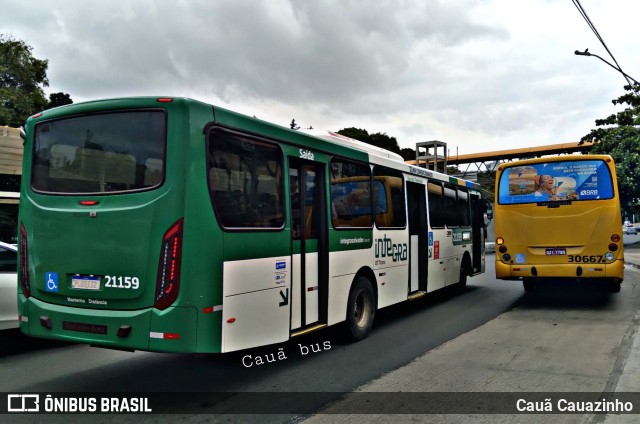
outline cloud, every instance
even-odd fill
[[[405,148],[429,139],[441,139],[475,152],[487,146],[530,143],[548,144],[573,140],[588,132],[594,119],[608,114],[609,100],[621,94],[622,82],[607,89],[599,81],[616,79],[606,67],[572,56],[575,49],[598,45],[571,3],[557,0],[509,1],[332,0],[312,1],[280,0],[218,0],[214,1],[122,0],[117,3],[70,0],[42,5],[34,0],[5,0],[2,7],[13,17],[5,22],[6,31],[33,46],[36,57],[49,59],[50,92],[67,91],[75,101],[134,95],[171,95],[192,97],[286,125],[294,118],[302,125],[336,130],[350,125],[390,134]],[[628,36],[620,38],[617,29],[602,25],[614,42],[621,46],[628,59]],[[611,7],[599,1],[590,16],[599,24]],[[632,11],[627,4],[625,16],[616,16],[621,26]]]

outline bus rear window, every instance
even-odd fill
[[[610,199],[614,197],[614,191],[611,174],[606,163],[601,160],[567,160],[569,161],[551,162],[506,168],[500,178],[497,197],[499,204],[515,204],[534,203],[552,201],[574,201]]]
[[[86,115],[43,122],[37,125],[35,130],[32,177],[32,188],[36,191],[60,194],[93,194],[136,191],[153,188],[163,183],[166,142],[166,119],[165,112],[160,110],[138,110]]]

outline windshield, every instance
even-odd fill
[[[607,164],[602,160],[571,160],[569,161],[552,162],[510,167],[503,172],[500,178],[498,200],[500,204],[519,204],[560,201],[569,202],[577,201],[610,199],[614,197],[614,190],[611,175]]]
[[[97,194],[111,192],[126,192],[146,189],[161,185],[164,178],[164,168],[166,137],[166,118],[163,110],[138,110],[96,114],[43,122],[37,125],[35,129],[32,181],[33,189],[40,192],[75,194]]]

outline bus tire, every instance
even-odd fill
[[[464,292],[466,289],[470,266],[469,262],[466,257],[465,257],[460,268],[460,272],[459,281],[457,286],[460,292]]]
[[[533,279],[526,278],[524,279],[523,280],[523,284],[525,292],[531,292],[535,291],[536,287],[535,282]]]
[[[348,299],[346,322],[347,326],[348,338],[353,341],[359,341],[365,339],[370,334],[373,324],[376,309],[374,292],[371,284],[368,278],[361,276],[356,279],[351,288]]]
[[[620,292],[621,286],[621,282],[614,280],[612,280],[608,282],[608,291],[611,293],[616,293]]]

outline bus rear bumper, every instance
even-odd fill
[[[622,282],[624,274],[624,260],[616,260],[608,264],[555,264],[533,265],[528,264],[516,265],[506,264],[500,261],[496,261],[496,278],[501,279],[543,278],[576,278],[599,279],[613,279]]]
[[[47,303],[32,297],[26,298],[20,293],[19,298],[20,328],[23,333],[35,337],[54,339],[77,343],[85,343],[101,347],[125,350],[137,350],[171,352],[193,352],[196,348],[196,336],[197,320],[195,308],[171,307],[163,311],[152,308],[133,311],[120,311],[78,308]]]

